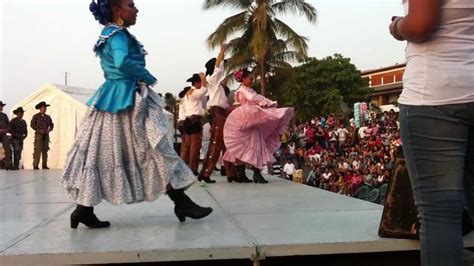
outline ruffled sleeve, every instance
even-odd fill
[[[102,33],[99,37],[99,39],[94,46],[93,50],[98,56],[105,47],[107,43],[110,45],[113,59],[114,66],[122,72],[137,78],[137,79],[142,81],[149,85],[156,84],[157,80],[144,66],[144,64],[137,62],[129,57],[130,45],[130,39],[133,39],[134,43],[136,44],[139,51],[143,56],[148,55],[141,43],[131,34],[124,28],[116,25],[109,25],[103,29]]]
[[[102,31],[101,35],[100,35],[98,40],[94,46],[93,49],[93,50],[97,57],[101,51],[105,46],[105,45],[110,38],[116,33],[120,31],[124,30],[124,28],[114,25],[110,25],[110,26],[105,27]]]
[[[268,107],[273,106],[277,104],[277,102],[266,98],[262,95],[258,94],[253,90],[245,87],[242,87],[237,91],[236,96],[237,100],[242,104],[249,104],[258,105],[264,107]]]

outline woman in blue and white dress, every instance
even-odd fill
[[[99,0],[91,3],[90,10],[98,21],[105,26],[94,48],[95,53],[100,59],[106,81],[88,103],[91,107],[83,121],[75,142],[69,154],[62,178],[62,183],[70,195],[78,204],[71,216],[71,227],[76,229],[80,222],[91,228],[109,227],[111,223],[101,221],[94,215],[93,206],[98,205],[103,199],[115,205],[136,203],[155,200],[165,192],[175,203],[175,213],[181,222],[187,217],[198,219],[211,214],[212,209],[199,207],[183,192],[196,181],[192,172],[175,152],[166,135],[170,126],[163,111],[164,103],[160,96],[148,87],[158,82],[145,67],[145,50],[135,37],[129,33],[128,27],[135,24],[138,11],[132,0]]]

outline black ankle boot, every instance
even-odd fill
[[[255,183],[260,183],[265,184],[263,183],[268,183],[268,181],[264,179],[264,178],[261,174],[261,170],[258,169],[254,167],[253,170],[254,172],[253,179]]]
[[[209,177],[205,177],[204,175],[199,175],[198,177],[198,181],[204,181],[204,182],[209,184],[214,183],[215,183],[217,182]]]
[[[227,179],[228,183],[236,182],[237,183],[243,183],[235,176],[227,176]]]
[[[200,219],[205,217],[209,215],[213,210],[212,208],[208,207],[201,207],[195,203],[184,193],[184,189],[180,189],[176,190],[171,188],[167,193],[170,198],[175,204],[174,212],[180,222],[184,222],[187,217],[194,219]]]
[[[77,205],[76,209],[73,212],[70,217],[70,220],[71,228],[77,228],[79,223],[81,223],[85,225],[90,228],[103,228],[108,227],[110,226],[110,222],[106,221],[100,221],[94,213],[93,207],[88,207],[80,205]]]
[[[237,182],[242,183],[252,183],[252,182],[246,175],[245,170],[245,166],[243,165],[238,165],[240,166],[235,166],[237,174]]]
[[[221,176],[226,176],[226,170],[224,166],[221,166],[220,171]]]

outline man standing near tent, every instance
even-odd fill
[[[43,102],[38,103],[35,107],[40,112],[34,115],[31,121],[31,127],[35,132],[34,146],[33,161],[33,166],[34,170],[38,170],[39,166],[40,156],[42,156],[42,169],[49,169],[47,165],[47,161],[48,157],[47,153],[49,150],[49,144],[50,140],[49,137],[49,133],[54,129],[54,125],[50,116],[46,114],[47,107],[51,106]]]
[[[26,138],[28,134],[26,121],[22,119],[25,111],[21,106],[12,112],[17,116],[10,121],[10,132],[12,136],[12,140],[13,154],[14,157],[12,170],[19,170],[19,163],[21,159],[21,156],[23,148],[23,143]]]
[[[10,126],[9,124],[9,120],[8,116],[4,113],[3,114],[3,109],[6,104],[1,101],[0,102],[0,140],[2,143],[3,148],[5,153],[5,169],[9,171],[12,167],[12,154],[10,140],[7,134],[9,131]]]

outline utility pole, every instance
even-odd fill
[[[70,75],[70,73],[66,72],[64,72],[65,76],[65,86],[67,89],[68,85],[68,75]]]

